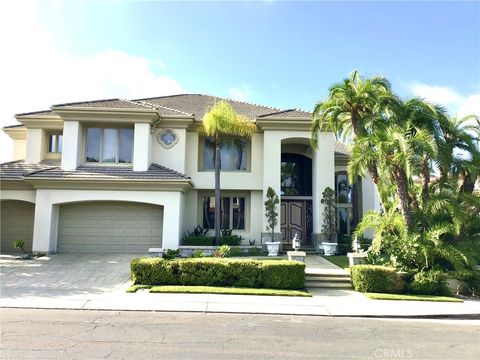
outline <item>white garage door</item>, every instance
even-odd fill
[[[20,201],[14,201],[6,200],[0,202],[1,224],[1,235],[0,252],[5,253],[9,253],[13,252],[17,253],[21,252],[21,250],[13,248],[12,242],[15,240],[22,240],[26,243],[24,248],[27,252],[31,252],[32,248],[32,244],[34,220],[35,205],[31,203]]]
[[[163,207],[153,205],[125,202],[85,202],[64,205],[60,206],[58,241],[58,253],[147,253],[149,247],[161,247],[162,243],[163,217]]]

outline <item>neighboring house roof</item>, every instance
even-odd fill
[[[351,153],[347,144],[339,141],[335,141],[334,145],[334,149],[335,153],[348,156]]]
[[[33,173],[54,167],[54,165],[42,163],[38,164],[25,164],[23,160],[19,160],[10,162],[0,164],[0,180],[7,180],[22,179],[23,177]]]
[[[253,120],[257,118],[261,118],[265,119],[272,118],[311,119],[312,113],[297,109],[284,109],[251,103],[225,98],[201,94],[180,94],[147,98],[143,98],[131,100],[117,98],[89,101],[65,103],[53,105],[52,110],[48,110],[16,114],[16,116],[39,115],[53,115],[55,110],[70,107],[93,108],[128,109],[155,109],[159,112],[161,116],[182,116],[194,117],[196,121],[201,121],[204,115],[216,101],[224,100],[231,104],[233,108],[236,112]]]
[[[144,180],[189,180],[190,178],[185,175],[173,170],[154,163],[153,162],[147,171],[133,171],[133,168],[129,166],[109,166],[87,165],[81,165],[75,170],[63,170],[59,167],[47,168],[42,171],[38,171],[27,175],[26,177],[30,179],[40,178],[59,179],[83,179],[87,178],[92,179],[105,179]]]

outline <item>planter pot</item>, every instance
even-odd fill
[[[293,260],[298,261],[305,262],[306,252],[300,251],[289,251],[287,252],[288,258],[289,260]]]
[[[331,256],[335,255],[337,251],[338,243],[324,242],[322,242],[321,245],[322,249],[323,247],[324,255],[327,256]]]
[[[280,249],[280,242],[268,242],[264,243],[266,244],[268,252],[268,256],[274,257],[279,255],[278,254]]]

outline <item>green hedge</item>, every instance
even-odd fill
[[[281,260],[245,260],[210,258],[197,258],[166,260],[158,258],[136,258],[131,261],[131,277],[134,284],[143,285],[181,285],[204,286],[222,286],[281,289],[303,289],[305,284],[305,264],[297,261]]]
[[[401,293],[405,286],[404,282],[399,274],[394,269],[386,267],[373,265],[356,265],[350,268],[352,284],[355,290],[362,292],[387,293]]]
[[[185,236],[183,240],[183,245],[192,246],[215,246],[215,237],[209,236]],[[220,237],[220,245],[239,246],[241,238],[237,235],[228,235]]]
[[[447,274],[442,271],[437,271],[431,270],[424,272],[420,272],[415,275],[411,284],[411,291],[416,294],[433,295],[450,295],[450,291],[447,285]]]

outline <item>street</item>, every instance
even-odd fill
[[[480,359],[480,337],[478,321],[392,320],[298,316],[184,313],[116,311],[49,310],[27,309],[1,309],[1,359],[8,359],[170,359],[449,359]]]

